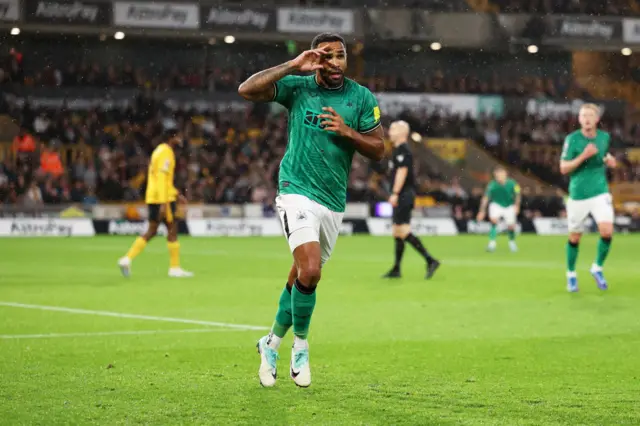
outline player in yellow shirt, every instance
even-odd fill
[[[183,197],[179,196],[178,192],[174,185],[175,156],[174,149],[182,143],[182,136],[176,129],[166,131],[167,142],[159,144],[152,153],[148,171],[145,202],[148,206],[149,225],[146,233],[136,239],[127,254],[118,261],[122,274],[126,277],[130,276],[132,260],[143,251],[147,244],[157,233],[159,225],[163,222],[166,224],[168,233],[167,237],[170,260],[169,277],[192,277],[193,273],[183,270],[180,266],[179,244],[177,240],[178,226],[175,219],[176,207],[176,200],[184,201]]]

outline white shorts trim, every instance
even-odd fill
[[[321,260],[322,266],[329,260],[338,237],[344,213],[335,212],[304,196],[296,194],[285,194],[276,197],[276,207],[281,220],[284,232],[292,253],[298,246],[311,242],[319,242],[321,247]]]
[[[566,206],[567,213],[568,229],[570,233],[582,233],[584,230],[584,222],[590,214],[597,224],[604,223],[614,223],[614,209],[611,194],[607,193],[583,200],[578,200],[568,199]]]
[[[496,203],[490,203],[489,208],[489,217],[491,221],[498,222],[503,219],[507,226],[511,226],[515,225],[517,221],[517,217],[514,205],[506,207],[501,206]]]

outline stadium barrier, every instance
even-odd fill
[[[97,235],[138,235],[144,233],[147,227],[147,221],[133,221],[117,219],[107,220],[94,220],[87,218],[1,218],[0,223],[0,237],[89,237]],[[178,220],[179,234],[197,237],[274,237],[283,235],[282,225],[279,219],[273,218],[219,218]],[[456,220],[449,218],[414,218],[411,223],[414,234],[422,236],[453,236],[461,234],[486,234],[489,230],[489,223],[464,220]],[[391,220],[379,218],[355,219],[348,218],[343,221],[340,232],[344,235],[358,234],[380,236],[391,236]],[[567,233],[567,220],[562,218],[536,218],[532,220],[524,219],[518,225],[518,232],[542,235],[563,235]],[[625,216],[615,217],[616,232],[626,233],[631,232],[640,232],[640,220],[635,220]],[[587,233],[596,231],[595,222],[588,220],[586,224]],[[159,235],[164,236],[167,232],[166,226],[160,225]],[[507,228],[501,223],[498,230],[502,233]]]

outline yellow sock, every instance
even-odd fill
[[[169,251],[170,259],[170,267],[173,268],[179,268],[180,266],[180,243],[177,241],[173,242],[168,242],[167,246]]]
[[[147,241],[142,238],[143,237],[138,237],[134,242],[128,252],[126,256],[130,259],[132,260],[137,256],[143,251],[147,244]]]

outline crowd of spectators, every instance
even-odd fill
[[[592,0],[490,0],[493,4],[497,5],[502,13],[524,13],[547,14],[575,14],[597,16],[627,16],[635,13],[631,5],[633,0],[610,0],[606,1]]]
[[[21,65],[22,55],[18,53],[9,57],[0,68],[0,87],[14,84],[32,87],[107,88],[132,88],[164,91],[173,89],[215,92],[234,92],[240,83],[257,69],[250,69],[207,67],[195,67],[183,69],[176,66],[161,70],[152,70],[125,64],[121,66],[111,65],[103,66],[96,62],[90,64],[85,62],[69,65],[65,68],[57,68],[51,65],[34,72],[24,72]],[[359,78],[359,82],[375,92],[417,92],[442,93],[493,94],[507,96],[537,96],[582,98],[589,96],[587,92],[567,77],[550,78],[516,75],[506,79],[495,74],[487,78],[483,78],[470,74],[446,73],[440,70],[420,73],[420,79],[412,75],[378,75]]]
[[[369,77],[364,79],[360,82],[374,92],[407,92],[430,93],[456,93],[494,95],[521,97],[525,96],[536,97],[588,98],[588,92],[573,81],[565,77],[557,78],[544,78],[528,76],[523,76],[507,79],[501,78],[496,74],[486,79],[479,78],[473,75],[457,76],[453,74],[446,74],[440,70],[430,73],[424,73],[423,79],[417,79],[413,77],[395,75],[387,76]]]
[[[262,111],[196,113],[192,111],[171,112],[147,99],[142,98],[128,110],[72,112],[57,109],[35,111],[27,105],[12,112],[24,124],[12,147],[15,156],[5,160],[0,167],[0,202],[33,204],[78,203],[92,204],[98,201],[134,201],[143,199],[149,154],[160,140],[163,129],[175,126],[183,130],[184,144],[177,154],[176,184],[191,202],[220,203],[271,203],[275,197],[278,167],[286,146],[286,116],[282,114],[270,116]],[[495,142],[492,132],[506,138],[515,133],[522,139],[538,135],[524,130],[533,123],[504,120],[498,122],[429,115],[419,116],[405,112],[401,117],[411,122],[416,130],[428,136],[441,137],[484,137],[490,150]],[[452,203],[457,218],[469,218],[476,214],[483,188],[475,188],[468,192],[456,181],[447,181],[436,171],[418,165],[418,194],[432,197],[438,203]],[[386,162],[372,164],[359,156],[355,156],[348,191],[349,201],[370,202],[386,200],[391,186],[386,169]],[[525,188],[523,215],[558,214],[562,209],[557,197],[547,197],[539,193],[539,188]],[[542,143],[558,143],[561,133],[569,129],[570,123],[563,122],[555,139],[535,140]],[[508,159],[514,164],[523,165],[521,157]],[[498,146],[510,146],[499,139]],[[499,125],[502,131],[493,131]],[[554,168],[545,163],[543,167]]]
[[[20,134],[15,138],[10,154],[0,166],[0,202],[54,203],[139,200],[144,197],[146,170],[150,153],[160,140],[163,129],[177,127],[183,131],[185,144],[178,154],[176,184],[192,202],[219,203],[271,203],[275,196],[278,166],[286,147],[286,117],[255,106],[244,112],[171,110],[149,95],[160,89],[183,88],[232,91],[247,72],[216,69],[182,70],[174,68],[157,78],[131,66],[102,68],[98,65],[70,65],[65,71],[50,69],[25,77],[22,53],[11,50],[5,61],[1,61],[0,83],[76,87],[115,87],[144,88],[141,95],[127,108],[73,111],[62,108],[49,109],[12,105],[9,111],[21,126]],[[564,136],[578,126],[574,115],[546,118],[508,113],[502,118],[443,115],[443,111],[407,111],[399,115],[417,132],[428,137],[475,139],[501,159],[560,187],[566,187],[566,179],[557,173],[558,156]],[[583,90],[567,79],[524,78],[506,83],[495,75],[485,82],[473,77],[453,77],[437,71],[420,82],[399,77],[369,78],[362,82],[375,91],[421,91],[447,93],[494,93],[535,97],[584,96]],[[437,171],[422,167],[418,172],[419,193],[453,205],[458,216],[469,217],[475,212],[482,191],[479,187],[467,192],[456,182],[446,181]],[[391,185],[381,165],[373,165],[356,155],[349,183],[349,201],[373,202],[387,199]],[[640,180],[640,166],[624,155],[624,147],[638,144],[640,126],[626,128],[621,120],[611,119],[609,113],[601,125],[613,135],[613,146],[622,166],[611,177],[616,180]],[[530,214],[558,214],[558,196],[544,199],[537,188],[524,188]]]

